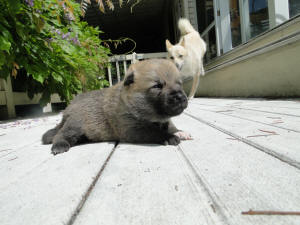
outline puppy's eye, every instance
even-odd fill
[[[175,58],[172,56],[169,58],[173,60]]]
[[[183,56],[184,55],[179,55],[179,58],[182,58]]]
[[[163,87],[164,86],[160,83],[156,83],[153,87],[152,85],[152,88],[162,89]]]

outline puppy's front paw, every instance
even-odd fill
[[[179,140],[192,140],[193,139],[191,135],[192,134],[187,133],[189,132],[181,131],[179,131],[173,134],[177,136],[181,139]]]
[[[174,135],[170,135],[167,140],[165,140],[164,144],[167,145],[175,145],[175,146],[179,144],[180,142],[180,138],[178,136]]]
[[[63,140],[60,141],[55,143],[54,143],[51,149],[51,153],[54,155],[66,152],[69,150],[70,146],[70,145],[67,141]]]

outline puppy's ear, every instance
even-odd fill
[[[185,39],[183,37],[182,40],[180,44],[182,47],[185,47]]]
[[[128,72],[125,78],[124,82],[124,86],[130,86],[130,84],[134,83],[134,71],[132,70]]]
[[[172,45],[168,39],[166,39],[166,46],[167,50],[172,47]]]

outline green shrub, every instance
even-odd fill
[[[109,49],[103,46],[99,36],[100,31],[96,28],[89,26],[86,22],[80,21],[80,5],[74,1],[68,0],[0,0],[0,78],[6,78],[10,75],[14,77],[18,76],[18,70],[25,69],[27,73],[27,76],[31,76],[36,83],[33,85],[27,85],[27,89],[28,95],[32,97],[35,93],[42,93],[41,104],[43,105],[49,102],[51,93],[58,93],[62,100],[69,102],[73,95],[82,91],[102,88],[109,84],[105,79],[105,69],[108,59]]]

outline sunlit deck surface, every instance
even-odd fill
[[[177,127],[192,134],[193,140],[183,142],[178,146],[124,144],[104,143],[88,144],[75,147],[66,153],[54,156],[50,152],[51,145],[41,145],[41,136],[46,130],[55,126],[60,120],[62,114],[32,119],[18,120],[0,123],[0,225],[54,225],[65,224],[88,225],[92,224],[115,225],[201,225],[209,224],[226,225],[300,225],[300,215],[245,215],[241,213],[251,210],[294,212],[300,211],[300,99],[283,100],[198,98],[191,101],[188,108],[181,116],[173,118]]]

